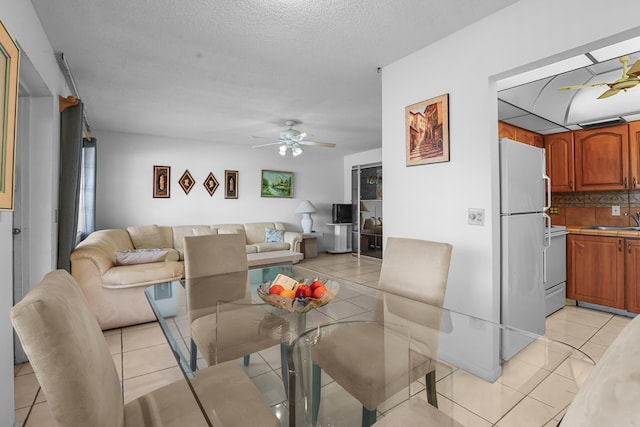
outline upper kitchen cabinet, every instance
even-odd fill
[[[575,178],[577,191],[612,190],[622,190],[629,189],[630,182],[629,175],[629,148],[628,125],[619,125],[594,129],[574,131],[575,159]]]
[[[499,138],[506,138],[530,145],[542,148],[543,146],[543,136],[537,133],[524,129],[518,127],[505,122],[499,121],[498,124],[498,134]]]
[[[544,138],[544,145],[546,153],[546,168],[547,174],[551,179],[551,188],[552,192],[567,192],[574,191],[574,140],[572,132],[565,132],[561,133],[546,135]]]
[[[630,187],[632,190],[640,188],[640,121],[629,122],[628,129],[629,127],[629,137],[630,171],[631,182]]]

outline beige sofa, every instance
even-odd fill
[[[72,275],[79,284],[103,330],[152,321],[155,317],[144,295],[144,288],[152,284],[183,278],[183,238],[188,235],[211,234],[241,234],[245,237],[247,254],[272,252],[276,257],[284,251],[300,252],[302,233],[286,231],[284,224],[277,222],[260,222],[243,224],[197,225],[163,226],[154,225],[102,230],[92,233],[75,248],[70,257]],[[148,262],[137,264],[118,265],[116,256],[149,252],[159,253],[149,249],[159,249],[166,251],[161,262]],[[266,243],[265,238],[267,229],[278,230],[283,241]],[[259,257],[264,261],[265,265],[269,264],[269,256]]]

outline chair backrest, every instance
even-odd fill
[[[186,279],[202,277],[236,272],[248,270],[246,252],[245,241],[243,236],[239,234],[214,234],[210,235],[184,236],[184,253],[185,275]]]
[[[414,239],[388,237],[386,245],[378,284],[380,289],[428,304],[441,307],[444,302],[452,249],[451,244]]]
[[[412,337],[418,344],[419,351],[433,357],[437,351],[440,324],[445,296],[452,249],[450,244],[413,239],[389,237],[387,241],[378,286],[384,293],[380,304],[376,308],[374,317],[387,323],[400,324],[409,328]]]
[[[47,400],[52,413],[60,427],[90,426],[103,427],[121,427],[124,423],[122,392],[113,359],[98,323],[78,285],[70,274],[62,269],[47,274],[38,285],[10,310],[10,318]]]

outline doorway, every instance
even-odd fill
[[[356,255],[382,259],[383,255],[383,224],[382,215],[383,207],[382,184],[382,163],[374,163],[376,164],[360,165],[352,167],[352,211],[357,213],[353,220],[354,225],[352,229],[352,252]]]

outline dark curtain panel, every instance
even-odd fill
[[[70,254],[75,246],[77,229],[80,192],[81,164],[83,139],[82,134],[83,112],[83,103],[65,109],[61,114],[60,159],[59,211],[58,216],[58,255],[57,268],[70,271]]]

